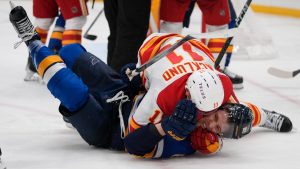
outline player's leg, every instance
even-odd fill
[[[115,46],[111,60],[109,64],[114,70],[119,71],[124,64],[133,63],[137,63],[137,54],[139,49],[146,37],[148,29],[149,23],[150,7],[151,3],[150,0],[118,0],[118,8],[116,34],[116,41]]]
[[[108,37],[108,42],[107,51],[108,49],[107,58],[107,64],[110,65],[111,65],[111,63],[116,44],[117,31],[118,5],[119,0],[105,0],[104,3],[104,10],[105,16],[109,26],[110,33]]]
[[[227,52],[225,63],[225,68],[224,66],[223,72],[228,76],[229,76],[232,82],[235,89],[242,89],[243,87],[243,77],[237,74],[230,71],[228,67],[229,67],[230,62],[232,54],[232,50],[231,50]],[[231,0],[228,0],[229,5],[230,9],[230,12],[231,20],[229,24],[229,28],[233,28],[235,27],[235,23],[236,17],[237,19],[236,13],[233,7]],[[232,44],[231,46],[230,44],[230,48],[233,48]]]
[[[88,12],[85,0],[67,0],[69,1],[61,0],[56,0],[57,4],[58,4],[61,11],[62,15],[65,20],[65,29],[63,33],[62,39],[62,43],[63,47],[65,45],[77,43],[81,43],[82,37],[82,28],[86,22],[87,18]]]
[[[89,94],[88,88],[77,75],[67,68],[60,56],[56,55],[40,41],[38,35],[33,32],[34,29],[27,16],[23,8],[15,7],[10,14],[10,20],[15,27],[19,35],[26,44],[30,52],[36,69],[45,82],[49,90],[53,96],[61,101],[61,113],[70,120],[70,121],[85,141],[90,144],[103,147],[107,147],[110,141],[111,121],[111,106],[107,105],[103,109],[103,105],[99,104],[93,96]]]
[[[205,24],[206,30],[202,30],[205,32],[211,32],[219,30],[228,29],[228,24],[230,21],[230,13],[228,4],[228,0],[198,0],[197,3],[201,10],[204,18],[204,20],[203,24]],[[223,46],[226,39],[220,38],[211,38],[213,39],[209,39],[207,46],[208,46],[211,52],[214,56],[216,58],[221,50]],[[220,65],[223,70],[225,62],[225,59],[223,59],[220,64]],[[230,52],[232,49],[232,47],[227,49],[227,52]]]
[[[35,28],[37,32],[38,32],[41,39],[42,43],[46,43],[48,32],[50,27],[53,22],[55,17],[57,14],[57,5],[54,0],[46,0],[42,1],[38,0],[33,0],[33,14],[35,18]],[[36,72],[36,71],[30,56],[28,56],[28,58],[26,68],[26,75],[24,79],[26,81],[40,81],[40,79]]]
[[[89,87],[89,91],[98,102],[101,105],[106,109],[109,114],[111,118],[111,122],[112,126],[111,131],[113,139],[110,147],[119,150],[123,150],[124,146],[122,141],[120,137],[120,132],[122,131],[120,127],[120,121],[118,117],[125,119],[128,119],[130,110],[131,104],[132,103],[128,102],[124,103],[122,107],[122,117],[119,113],[118,109],[120,100],[116,100],[111,104],[107,104],[107,100],[114,98],[123,100],[122,98],[128,96],[133,101],[134,94],[121,79],[119,74],[98,58],[92,54],[87,52],[80,44],[72,44],[63,47],[60,52],[60,55],[65,62],[68,68],[72,69],[75,74],[80,77],[83,82]],[[116,98],[115,96],[119,94],[122,90],[125,96],[119,95],[120,97]],[[79,116],[73,116],[79,119],[83,118]],[[125,126],[127,126],[127,122],[125,120]],[[77,121],[81,123],[81,120]]]
[[[253,113],[253,120],[252,125],[253,127],[257,126],[267,128],[272,129],[279,132],[288,132],[292,130],[293,126],[291,120],[286,116],[282,114],[278,113],[274,111],[271,111],[258,107],[257,106],[250,103],[241,103],[243,104],[251,109]]]
[[[185,14],[191,1],[189,0],[161,0],[160,18],[161,18],[160,32],[165,33],[181,33],[183,28],[183,22]]]
[[[90,92],[90,90],[80,77],[79,77],[67,67],[63,60],[59,55],[55,55],[53,51],[44,46],[38,41],[34,41],[29,45],[30,51],[31,49],[33,59],[39,74],[47,86],[52,95],[61,101],[60,111],[76,129],[86,142],[92,145],[103,147],[109,146],[109,140],[111,128],[111,120],[113,117],[111,105],[107,105],[98,101]]]
[[[65,21],[61,13],[60,14],[56,19],[55,24],[55,25],[51,34],[48,46],[54,53],[58,53],[59,51],[62,47],[62,41],[63,33],[65,29]]]
[[[63,47],[59,53],[62,58],[66,64],[68,68],[70,68],[75,74],[79,76],[88,87],[90,92],[101,102],[105,102],[109,98],[113,97],[117,92],[121,90],[125,90],[127,86],[122,80],[119,74],[97,57],[90,53],[86,51],[86,49],[79,44],[72,44]],[[103,92],[107,93],[104,97]]]

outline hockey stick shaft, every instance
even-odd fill
[[[230,44],[233,39],[233,37],[229,37],[225,42],[224,46],[222,47],[221,51],[218,56],[215,62],[215,68],[218,68],[220,63],[228,48]],[[247,0],[240,14],[236,20],[235,25],[236,29],[240,24],[244,17],[244,16],[246,13],[252,1],[253,0]]]
[[[171,46],[165,50],[164,50],[153,57],[154,58],[150,60],[139,67],[132,71],[128,69],[126,72],[130,80],[135,76],[137,75],[144,70],[150,66],[155,63],[159,60],[167,55],[186,42],[192,39],[196,39],[195,38],[189,35],[187,35],[182,39]]]
[[[88,35],[88,33],[98,19],[103,12],[104,10],[104,9],[103,7],[92,22],[90,26],[88,28],[84,34],[84,36]]]

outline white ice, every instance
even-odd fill
[[[13,43],[19,40],[14,29],[8,19],[10,9],[8,1],[0,1],[0,46],[1,52],[0,71],[0,146],[3,152],[3,159],[8,169],[69,169],[118,168],[139,169],[143,168],[178,169],[200,168],[207,169],[254,169],[258,168],[271,169],[282,169],[286,168],[295,169],[300,169],[300,147],[299,143],[300,135],[298,131],[300,120],[300,76],[290,79],[280,79],[267,74],[267,67],[274,66],[287,70],[295,70],[300,68],[300,19],[259,14],[257,19],[272,37],[279,56],[275,59],[261,60],[233,60],[231,66],[232,70],[244,76],[245,82],[243,90],[236,91],[237,96],[242,100],[251,102],[268,109],[276,110],[290,117],[294,125],[292,132],[284,134],[261,128],[254,128],[252,133],[239,140],[225,140],[223,148],[220,152],[212,156],[202,156],[198,154],[187,157],[181,157],[165,160],[147,160],[131,156],[123,152],[118,152],[94,148],[86,144],[76,132],[66,127],[57,109],[59,102],[53,98],[45,85],[23,81],[25,73],[25,66],[28,53],[24,43],[17,49],[13,50]],[[108,27],[103,14],[90,33],[98,35],[98,39],[94,41],[83,40],[83,45],[101,58],[105,59]],[[191,29],[185,32],[198,33],[200,21],[193,15]],[[31,9],[32,1],[15,1],[16,5],[23,5],[32,19]],[[85,28],[86,29],[103,5],[98,3],[94,10],[90,10],[91,14]]]

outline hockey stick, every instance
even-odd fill
[[[89,40],[94,40],[98,37],[96,35],[88,34],[88,33],[98,19],[103,12],[104,10],[104,8],[102,8],[91,24],[86,31],[83,36],[85,38]]]
[[[268,73],[274,76],[282,78],[292,78],[299,74],[300,73],[300,69],[293,71],[287,71],[272,67],[271,66],[268,70]]]
[[[179,41],[178,41],[171,46],[165,50],[164,50],[156,55],[150,60],[134,70],[127,69],[126,72],[127,75],[130,81],[134,76],[136,76],[137,75],[144,70],[162,58],[170,53],[183,44],[188,41],[195,38],[189,35],[187,35],[182,39]]]
[[[215,66],[213,67],[218,68],[221,61],[229,46],[233,38],[234,37],[229,37],[225,42],[224,46],[222,47],[221,51],[218,56],[215,62]],[[236,29],[240,24],[250,5],[252,1],[253,0],[247,0],[240,14],[236,20],[235,25]]]

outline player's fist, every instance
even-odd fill
[[[142,84],[141,77],[138,75],[134,76],[131,80],[129,79],[127,73],[126,75],[126,70],[128,69],[132,71],[132,70],[136,69],[136,64],[134,63],[131,63],[127,64],[121,68],[120,73],[121,79],[126,83],[133,89],[138,89],[140,88]]]
[[[202,129],[201,127],[197,127],[191,134],[191,143],[193,148],[198,151],[204,154],[213,154],[217,152],[221,149],[222,145],[222,141],[217,134],[214,133],[207,130],[208,129]]]
[[[181,100],[176,106],[174,111],[173,114],[165,118],[161,123],[161,125],[165,133],[170,136],[174,139],[179,141],[184,139],[196,128],[197,116],[197,110],[195,104],[190,100]]]

